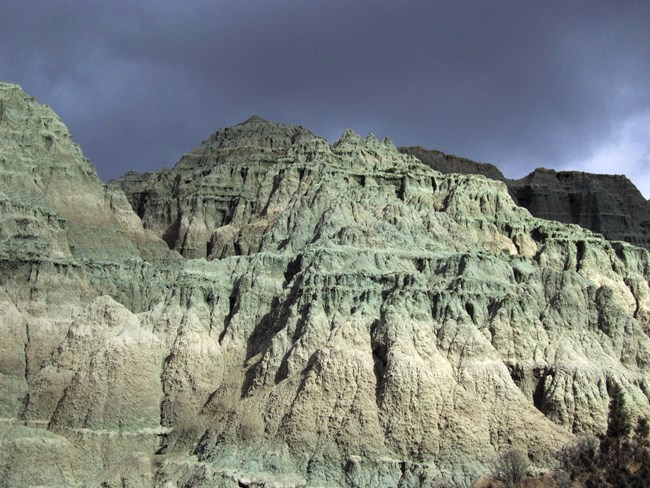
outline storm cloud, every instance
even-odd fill
[[[115,178],[131,168],[142,172],[170,165],[220,127],[236,124],[254,113],[272,120],[302,125],[333,141],[348,127],[360,133],[392,138],[397,145],[419,145],[499,165],[508,177],[520,177],[538,167],[627,174],[650,198],[650,3],[646,1],[397,1],[164,1],[40,1],[5,0],[0,7],[0,79],[21,84],[27,92],[56,109],[103,179]]]

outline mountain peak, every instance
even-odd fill
[[[445,175],[369,135],[364,141],[350,132],[334,146],[303,128],[256,119],[221,131],[170,169],[144,175],[131,174],[107,188],[88,170],[90,163],[56,130],[63,130],[46,108],[24,103],[19,91],[6,98],[0,89],[0,104],[8,110],[0,124],[0,311],[0,419],[0,471],[9,486],[136,485],[144,479],[175,486],[191,480],[197,485],[249,484],[364,487],[376,480],[384,486],[474,486],[504,449],[516,449],[531,459],[531,472],[554,468],[558,450],[582,436],[606,433],[610,384],[622,387],[631,416],[650,416],[647,394],[650,374],[650,253],[623,243],[610,243],[587,230],[535,218],[514,204],[505,185],[477,175]],[[624,214],[616,208],[596,205],[597,186],[586,203],[617,220]]]
[[[253,115],[244,121],[231,127],[222,128],[215,132],[208,140],[204,141],[202,147],[211,149],[222,148],[238,149],[249,147],[267,148],[274,150],[283,150],[290,146],[297,141],[304,139],[321,139],[308,130],[301,126],[276,122],[265,119],[257,115]]]
[[[260,124],[274,124],[274,122],[272,122],[263,118],[258,115],[252,115],[247,119],[239,124],[238,123],[239,126],[243,125]]]

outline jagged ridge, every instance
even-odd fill
[[[372,136],[362,139],[349,130],[333,145],[301,128],[256,119],[218,132],[171,169],[145,175],[129,174],[108,190],[117,199],[123,187],[147,230],[165,239],[172,254],[116,253],[103,260],[80,251],[53,260],[50,234],[38,234],[46,246],[26,255],[5,253],[0,296],[4,312],[1,378],[11,393],[2,406],[4,449],[0,459],[7,481],[16,486],[43,484],[73,486],[88,480],[108,486],[153,485],[233,486],[272,483],[291,486],[427,486],[443,481],[467,487],[488,467],[497,450],[513,445],[527,452],[539,470],[549,466],[556,448],[580,433],[604,430],[609,384],[620,383],[636,413],[649,413],[650,303],[648,252],[622,243],[613,244],[581,228],[535,219],[513,203],[504,184],[478,176],[442,175]],[[43,166],[42,158],[13,145],[0,154],[18,167],[24,159]],[[140,233],[114,232],[112,246],[124,247]],[[79,208],[67,217],[68,226],[85,220]],[[40,106],[31,102],[22,116],[33,118]],[[124,219],[138,218],[124,208]]]
[[[413,155],[432,168],[443,173],[480,174],[506,183],[513,200],[519,205],[527,209],[536,217],[567,223],[573,223],[602,234],[609,240],[621,240],[650,249],[650,204],[628,178],[623,175],[603,175],[572,171],[558,171],[541,168],[537,169],[522,179],[514,180],[507,179],[494,165],[476,162],[420,147],[404,147],[399,150],[404,153]]]

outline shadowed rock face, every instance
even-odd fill
[[[446,154],[440,151],[427,149],[417,146],[400,147],[399,151],[405,154],[409,154],[414,156],[430,167],[445,174],[453,173],[481,175],[495,180],[506,181],[506,179],[499,169],[492,164],[475,162],[468,159],[452,155]]]
[[[445,481],[456,486],[470,486],[490,465],[498,450],[513,446],[525,451],[539,470],[549,466],[557,448],[582,433],[605,430],[609,386],[620,383],[635,414],[650,414],[650,261],[647,251],[624,243],[611,243],[580,227],[537,219],[513,203],[504,183],[473,175],[441,174],[372,136],[362,139],[348,130],[334,145],[302,128],[255,119],[216,133],[172,168],[144,175],[130,173],[107,188],[99,184],[88,162],[76,156],[62,163],[70,185],[89,188],[84,206],[54,205],[66,196],[28,184],[27,174],[49,174],[52,163],[44,151],[33,152],[35,133],[8,133],[0,120],[1,192],[14,210],[3,214],[3,232],[0,283],[0,387],[1,436],[0,468],[9,486],[81,486],[84,482],[115,486],[429,486]],[[0,100],[22,97],[14,115],[37,126],[52,112],[25,96],[15,85],[0,85]],[[120,219],[105,220],[99,243],[88,215],[119,213]],[[25,191],[11,193],[12,170],[25,180]],[[111,205],[104,195],[134,207]],[[87,240],[78,238],[77,228],[85,229]]]
[[[622,175],[602,175],[571,171],[557,171],[542,169],[538,169],[522,179],[507,181],[511,194],[518,204],[528,209],[533,215],[543,218],[568,223],[574,223],[602,234],[608,239],[625,241],[640,246],[650,248],[650,205],[629,179]]]
[[[291,178],[285,178],[298,160],[304,163],[319,157],[332,157],[328,142],[301,127],[272,123],[255,116],[236,126],[220,130],[199,147],[183,157],[174,169],[142,175],[130,172],[111,186],[122,188],[145,226],[160,235],[170,247],[188,258],[219,257],[236,254],[249,254],[259,249],[266,224],[270,224],[281,211],[276,205],[286,205],[283,196],[296,189],[286,186],[302,183],[310,169],[304,164],[300,175],[291,171]],[[263,214],[264,220],[257,219],[254,232],[246,226]]]
[[[514,201],[519,205],[527,209],[536,217],[567,223],[573,223],[602,234],[608,240],[620,240],[650,249],[650,205],[629,179],[622,175],[603,175],[572,171],[557,171],[541,168],[518,180],[508,180],[494,165],[474,162],[466,159],[419,147],[404,147],[399,150],[404,153],[413,155],[432,168],[443,173],[478,174],[505,182]]]

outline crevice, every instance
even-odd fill
[[[404,201],[405,196],[406,184],[406,177],[402,177],[400,180],[399,186],[397,190],[396,195],[399,200]]]
[[[401,473],[400,478],[400,482],[405,479],[407,471],[407,465],[406,461],[400,461],[399,466],[400,471]]]
[[[547,398],[546,383],[547,377],[551,376],[549,372],[545,371],[537,372],[537,383],[533,392],[533,405],[542,413],[546,416],[546,396]]]
[[[46,147],[46,149],[48,152],[51,148],[54,142],[54,140],[52,136],[48,134],[48,135],[43,136],[43,140]]]
[[[159,421],[161,426],[171,426],[170,422],[167,420],[168,414],[170,411],[170,394],[167,383],[165,379],[167,376],[167,371],[175,356],[173,350],[178,340],[178,334],[169,354],[164,359],[160,376],[163,393],[163,397],[160,403],[160,417]]]
[[[18,417],[25,421],[26,412],[29,404],[30,395],[29,390],[29,372],[30,368],[29,363],[29,355],[28,351],[30,343],[30,329],[29,324],[27,321],[25,324],[25,340],[23,348],[24,362],[24,378],[27,385],[27,391],[25,395],[22,400],[22,406],[20,415]]]
[[[261,215],[266,215],[272,199],[275,194],[279,188],[281,182],[284,176],[284,170],[280,170],[273,178],[273,183],[272,188],[267,201],[265,205],[260,214]]]
[[[581,263],[585,255],[586,251],[586,245],[585,241],[580,241],[576,242],[576,271],[580,271],[581,267]]]
[[[285,288],[289,285],[296,274],[301,270],[302,264],[302,255],[303,254],[299,255],[288,264],[286,269],[284,273],[284,281],[283,288]]]
[[[544,368],[525,369],[521,364],[513,363],[508,363],[507,366],[511,379],[528,400],[532,399],[533,406],[543,414],[546,415],[545,407],[546,408],[547,389],[546,378],[552,374]]]
[[[231,320],[238,311],[240,305],[239,301],[240,287],[240,279],[235,284],[229,298],[229,309],[227,314],[224,319],[224,325],[223,330],[220,335],[218,340],[219,344],[221,344],[230,325]]]
[[[55,408],[54,409],[47,426],[47,430],[55,432],[56,421],[61,414],[61,410],[64,405],[67,398],[72,388],[78,381],[79,371],[77,371],[73,377],[71,381],[64,389],[63,393],[59,399]]]
[[[132,205],[138,216],[143,220],[147,207],[149,192],[145,191],[138,195],[137,204],[137,208]]]
[[[228,210],[224,218],[223,225],[227,225],[231,224],[234,218],[237,209],[239,204],[240,199],[239,197],[235,197],[230,201],[228,206]]]
[[[617,257],[623,264],[627,266],[627,262],[625,254],[625,250],[624,245],[618,242],[610,242],[610,244],[615,253]]]
[[[364,175],[352,175],[351,178],[356,184],[363,188],[365,188],[366,184],[366,176]]]
[[[531,238],[537,243],[540,244],[547,240],[549,236],[541,228],[537,227],[535,227],[530,233]]]
[[[308,381],[311,376],[307,373],[315,367],[318,356],[318,350],[310,355],[305,367],[302,371],[302,377],[291,402],[290,406],[278,424],[278,432],[285,430],[287,422],[290,420],[297,401],[305,390]]]
[[[310,306],[310,302],[305,303],[300,310],[300,317],[297,322],[295,328],[294,333],[291,340],[293,344],[284,356],[277,371],[274,379],[274,383],[277,384],[287,378],[289,373],[288,366],[288,360],[294,350],[296,345],[303,333],[303,329],[308,317]]]
[[[384,378],[387,365],[387,349],[385,345],[378,337],[378,329],[382,324],[382,320],[375,320],[370,328],[371,343],[372,353],[374,365],[373,369],[375,377],[375,401],[378,409],[380,405],[384,387]]]
[[[465,305],[465,309],[469,316],[473,323],[475,320],[475,309],[473,304],[469,302],[468,301]]]
[[[29,376],[29,359],[28,350],[30,343],[31,338],[30,335],[30,329],[29,322],[26,322],[25,327],[25,335],[26,341],[24,345],[25,370],[24,373],[25,380],[27,381]]]
[[[525,276],[520,270],[515,267],[512,268],[514,280],[517,284],[521,284],[523,281]]]
[[[162,238],[167,244],[170,250],[174,249],[178,240],[180,230],[181,216],[179,215],[176,219],[163,233]]]
[[[212,253],[214,246],[214,241],[211,239],[206,242],[206,259],[209,259]]]

